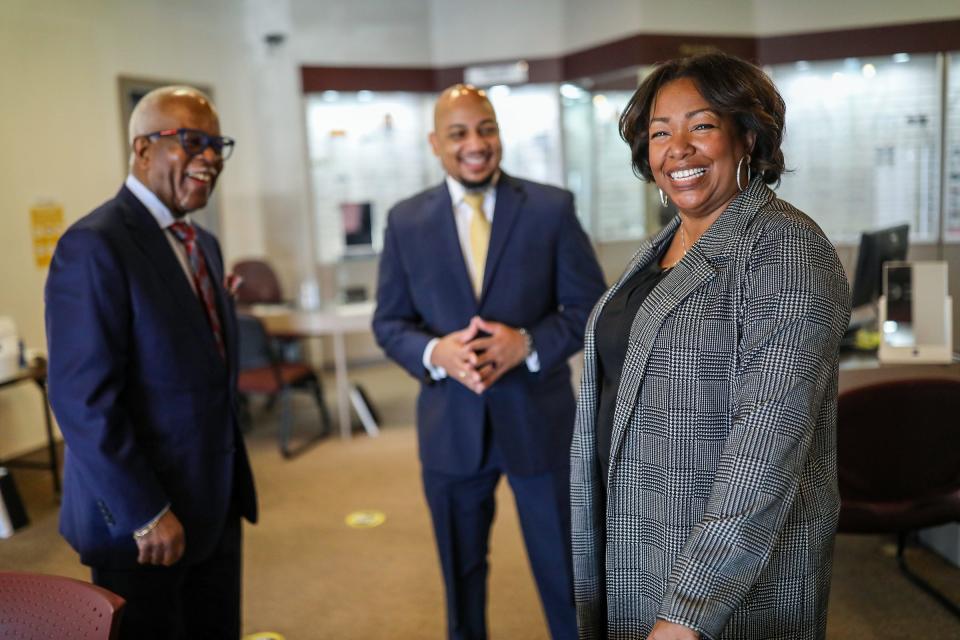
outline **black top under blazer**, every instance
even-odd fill
[[[642,245],[617,284],[604,295],[591,314],[585,337],[585,362],[571,454],[571,489],[575,590],[581,638],[644,639],[658,618],[690,626],[708,639],[824,638],[833,542],[839,509],[835,448],[838,345],[849,318],[849,287],[833,246],[810,218],[782,200],[755,178],[643,302],[633,322],[615,409],[606,493],[601,483],[595,440],[597,405],[596,319],[609,299],[633,273],[645,267],[679,226],[678,217]]]

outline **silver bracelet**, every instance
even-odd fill
[[[534,350],[533,339],[529,332],[524,328],[519,328],[518,333],[524,338],[525,344],[525,358],[529,358],[532,354]]]
[[[158,524],[162,518],[169,510],[170,506],[168,504],[156,517],[141,528],[134,531],[132,535],[135,540],[140,540],[151,532]]]

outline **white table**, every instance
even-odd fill
[[[335,369],[338,420],[342,439],[349,439],[351,434],[350,408],[352,403],[369,435],[378,435],[379,431],[367,408],[356,391],[352,390],[348,375],[345,339],[347,333],[370,333],[374,302],[364,302],[328,306],[317,310],[301,310],[275,305],[255,305],[247,310],[261,320],[270,335],[288,338],[307,338],[328,336],[332,338]]]

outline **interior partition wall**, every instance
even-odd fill
[[[653,62],[632,56],[644,42],[657,44],[652,54],[664,57],[719,48],[760,59],[787,102],[787,127],[784,148],[788,168],[777,193],[811,215],[838,246],[856,245],[861,231],[908,222],[913,244],[939,246],[960,243],[960,58],[957,48],[935,50],[960,38],[942,25],[905,26],[815,34],[800,41],[792,36],[752,40],[699,37],[674,38],[640,36],[554,61],[531,61],[528,84],[485,86],[499,116],[504,149],[504,170],[518,175],[572,189],[582,223],[597,245],[633,245],[661,226],[674,211],[661,207],[655,188],[633,176],[628,146],[619,138],[618,121],[628,99]],[[379,249],[387,211],[396,202],[440,181],[441,170],[426,141],[432,126],[432,103],[439,89],[463,78],[463,70],[398,70],[396,74],[310,68],[303,72],[311,174],[319,263],[330,265],[351,257],[344,240],[344,204],[369,203],[373,234],[371,261]],[[616,53],[622,65],[608,59],[606,68],[598,61],[602,52]],[[882,39],[868,37],[883,30]],[[862,52],[872,55],[835,55]]]
[[[349,212],[358,204],[368,209],[372,230],[371,254],[379,253],[388,210],[397,202],[441,181],[443,172],[428,143],[428,134],[433,128],[433,104],[435,97],[433,93],[365,90],[350,92],[329,90],[305,96],[305,106],[313,211],[316,218],[318,261],[323,265],[345,260],[356,262],[365,258],[347,246]],[[521,177],[559,186],[565,185],[560,97],[555,84],[537,84],[515,87],[499,85],[486,88],[496,111],[503,141],[503,170]]]

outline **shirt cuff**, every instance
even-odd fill
[[[538,354],[536,351],[532,351],[525,361],[528,369],[531,373],[536,373],[540,371],[540,363]]]
[[[439,341],[439,338],[434,338],[429,341],[424,350],[422,360],[423,365],[433,380],[439,381],[447,377],[447,373],[444,368],[438,366],[434,366],[431,362],[432,353]]]

